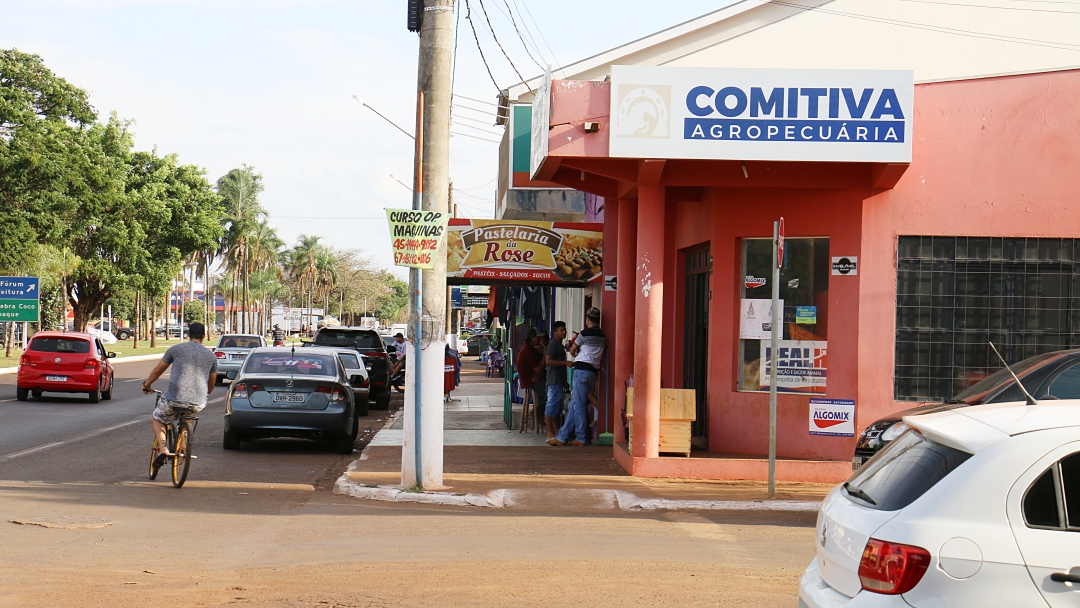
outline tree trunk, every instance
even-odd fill
[[[243,290],[244,312],[244,333],[252,333],[251,322],[251,317],[249,309],[250,305],[249,272],[247,265],[247,261],[245,259],[245,265],[243,269]]]
[[[156,340],[156,333],[155,329],[157,314],[157,302],[156,298],[152,298],[151,311],[151,320],[149,329],[150,331],[150,347],[154,349],[157,345]]]
[[[135,295],[135,311],[134,318],[135,326],[133,334],[133,349],[139,349],[139,343],[141,327],[140,306],[140,295],[138,290]]]

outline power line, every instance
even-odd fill
[[[499,137],[501,134],[484,129],[480,127],[477,127],[452,120],[451,123],[459,127],[465,128],[472,129],[493,137]]]
[[[489,139],[468,134],[451,131],[451,134],[454,135],[485,141],[492,143],[501,144],[500,140]]]
[[[508,4],[507,0],[501,0],[507,9],[507,15],[519,39],[522,43],[525,50],[530,59],[543,71],[546,68],[540,62],[535,59],[529,49],[528,45],[519,28],[514,17],[513,12]],[[495,5],[498,9],[498,4]]]
[[[522,16],[522,25],[534,49],[546,65],[553,63],[547,59],[541,49],[531,31],[525,18]],[[523,14],[517,4],[517,0],[512,0],[519,16]]]
[[[476,123],[484,126],[488,128],[493,128],[495,125],[466,116],[457,115],[452,117],[453,120],[464,120]]]
[[[555,54],[543,33],[539,25],[528,6],[526,0],[521,0],[521,4],[525,7],[526,12],[532,20],[537,31],[540,35],[552,57],[553,61],[560,71],[562,67]],[[515,6],[517,5],[517,0],[514,0]]]
[[[467,110],[481,114],[485,116],[493,116],[490,110],[483,110],[475,108],[459,103],[452,103],[452,109],[460,109]]]
[[[483,63],[492,82],[496,87],[496,88],[501,94],[502,88],[497,83],[493,75],[490,67],[483,53],[474,23],[471,18],[471,7],[469,4],[468,0],[466,0],[466,9],[467,7],[466,19],[469,23],[480,55]]]
[[[486,105],[489,105],[498,108],[507,108],[509,107],[490,102],[474,98],[459,94],[454,94],[454,97],[457,97],[463,99]]]
[[[453,95],[454,86],[456,78],[457,55],[458,43],[458,35],[461,15],[459,11],[456,10],[456,3],[455,5],[455,21],[453,43],[452,65],[451,76],[451,94]]]
[[[910,22],[887,18],[838,11],[814,7],[808,7],[779,0],[767,0],[772,4],[798,9],[807,12],[811,11],[861,20],[958,36],[992,40],[1062,50],[1080,51],[1080,45],[1059,42],[1000,35],[920,23]]]
[[[478,0],[482,10],[486,22],[496,44],[522,82],[525,82],[524,78],[503,47],[497,37],[497,35],[492,25],[483,0]],[[532,92],[531,86],[528,91]],[[468,0],[465,1],[468,5]],[[526,82],[526,86],[529,87],[529,86]]]
[[[896,1],[960,7],[987,9],[1005,10],[1027,12],[1033,12],[1080,15],[1080,11],[1071,11],[1048,9],[1020,7],[997,6],[974,4],[957,3],[934,0],[896,0]]]

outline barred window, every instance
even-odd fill
[[[894,393],[896,400],[947,400],[1002,367],[987,344],[992,340],[1010,365],[1037,354],[1080,346],[1080,239],[943,237],[929,236],[900,236],[898,242],[896,339]]]

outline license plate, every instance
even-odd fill
[[[234,355],[230,355],[230,359],[233,360],[241,360],[245,359],[246,355],[240,354],[232,354]]]
[[[66,382],[68,378],[65,376],[46,375],[46,380],[52,382]]]
[[[305,395],[302,393],[287,393],[277,392],[273,394],[273,401],[277,403],[303,403],[305,400]]]
[[[857,456],[852,458],[852,471],[856,471],[865,463],[865,459]]]

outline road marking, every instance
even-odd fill
[[[0,400],[0,403],[5,402],[17,401],[16,400],[18,399],[2,399],[4,400]]]
[[[124,380],[123,382],[127,383],[139,381],[145,380],[141,378],[136,378],[134,379]]]
[[[119,424],[90,432],[82,436],[66,441],[54,442],[5,456],[0,456],[0,461],[6,461],[29,454],[48,449],[67,443],[73,443],[98,436],[107,432],[135,424],[146,421],[141,417],[140,419],[132,420]]]
[[[208,404],[213,404],[221,401],[225,398],[223,397],[219,397],[219,398],[212,400],[208,401],[207,405]]]
[[[65,442],[54,442],[19,452],[2,457],[8,460],[58,446],[63,444]]]

